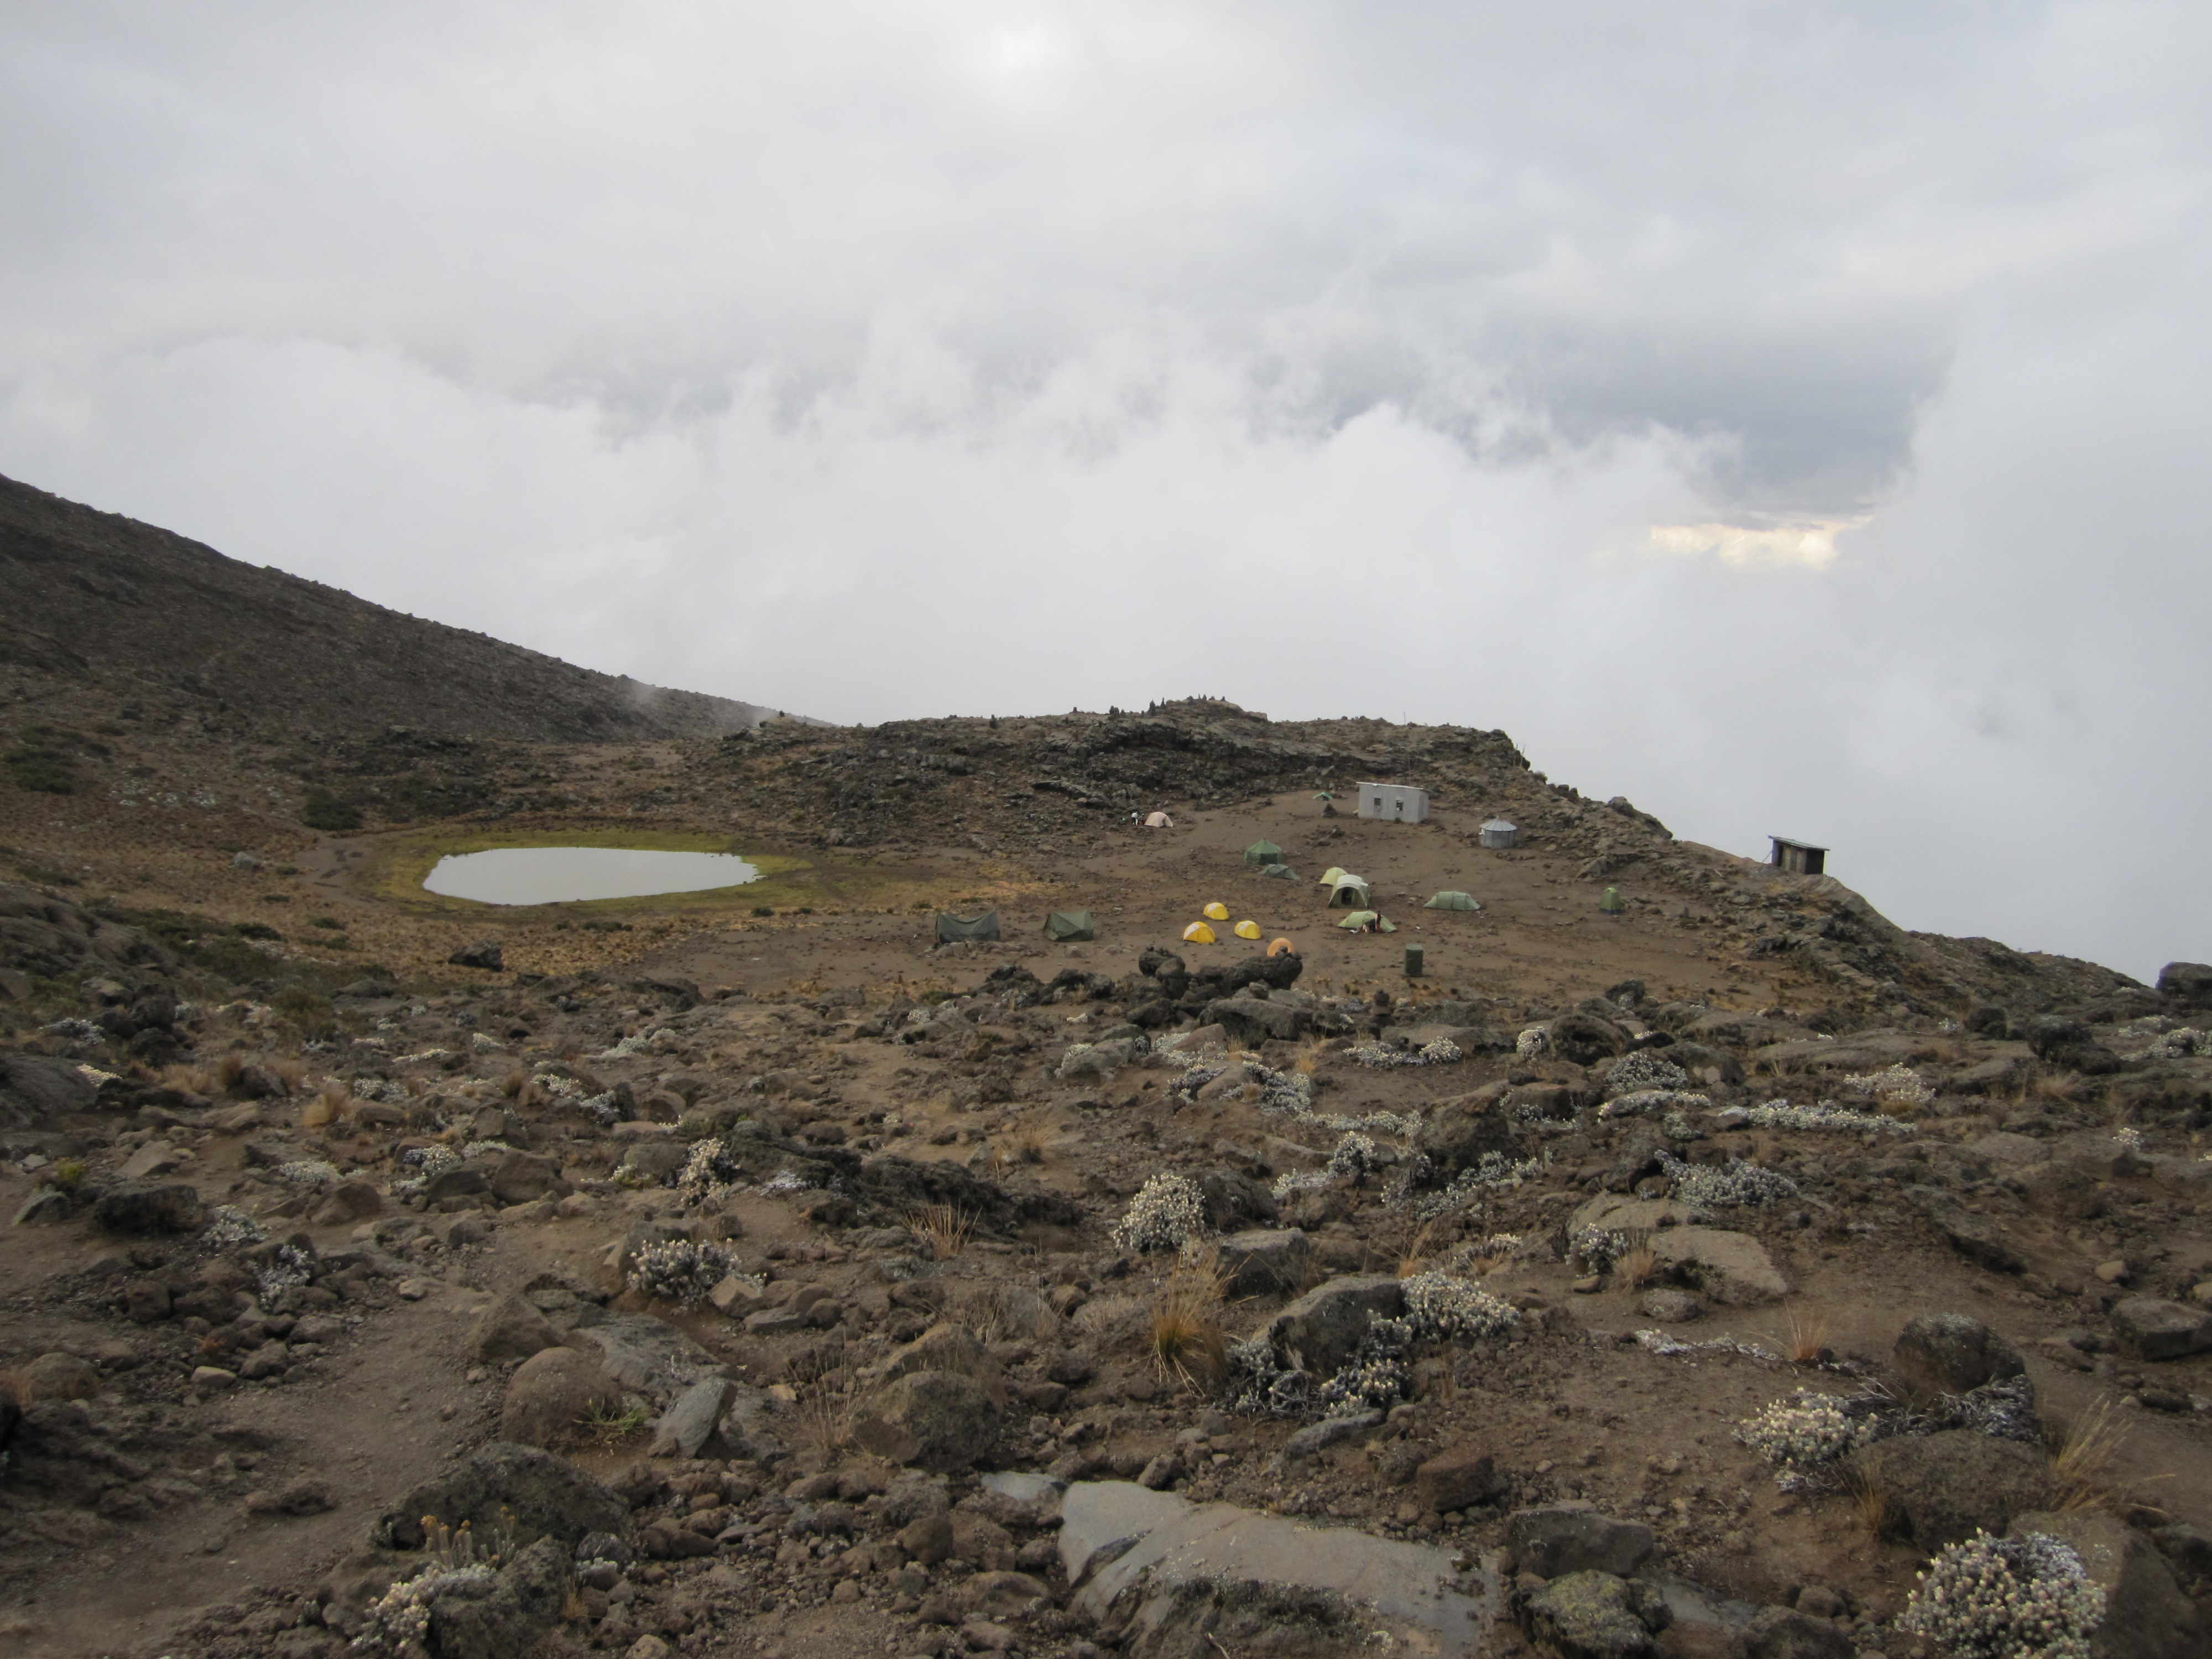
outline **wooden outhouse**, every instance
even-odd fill
[[[1824,873],[1825,857],[1828,848],[1778,836],[1771,836],[1772,847],[1769,863],[1774,867],[1793,874],[1820,875]]]

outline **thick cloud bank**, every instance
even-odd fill
[[[1131,703],[1206,690],[1286,716],[1357,713],[1504,726],[1555,776],[1637,799],[1687,836],[1755,852],[1770,830],[1832,843],[1832,867],[1901,922],[2094,957],[2137,973],[2212,952],[2212,911],[2192,859],[2212,799],[2195,717],[2212,690],[2203,525],[2208,521],[2208,15],[2190,5],[1280,5],[446,4],[22,7],[0,20],[0,471],[397,605],[623,672],[844,719]]]

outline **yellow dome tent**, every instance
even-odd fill
[[[1210,927],[1201,921],[1191,923],[1185,930],[1182,936],[1184,942],[1198,944],[1212,944],[1217,942],[1217,937]]]
[[[1261,937],[1261,931],[1255,921],[1247,920],[1238,921],[1233,931],[1239,939],[1255,939]]]
[[[1330,866],[1319,878],[1319,884],[1328,887],[1333,886],[1348,873],[1340,866]]]
[[[1208,902],[1203,908],[1202,915],[1208,919],[1213,921],[1227,921],[1229,914],[1226,905],[1218,901]]]

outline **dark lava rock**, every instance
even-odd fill
[[[2118,1056],[2096,1041],[2088,1026],[2078,1020],[2055,1015],[2038,1015],[2027,1022],[2022,1035],[2038,1060],[2088,1075],[2103,1075],[2119,1070],[2121,1063]]]
[[[497,939],[486,938],[471,942],[453,952],[447,959],[450,964],[496,972],[503,969],[503,949]]]
[[[2047,1506],[2058,1487],[2044,1453],[2019,1442],[1993,1437],[1970,1428],[1881,1441],[1853,1454],[1850,1461],[1858,1478],[1883,1492],[1917,1546],[1928,1553],[1971,1538],[1978,1528],[2001,1534],[2018,1514]]]
[[[104,1194],[94,1206],[94,1218],[100,1226],[115,1233],[138,1234],[195,1231],[205,1223],[206,1212],[196,1189],[186,1182],[133,1182]]]
[[[498,1523],[503,1510],[512,1512],[518,1538],[550,1538],[569,1547],[588,1532],[626,1535],[630,1529],[629,1508],[620,1497],[562,1457],[538,1448],[495,1441],[467,1456],[452,1470],[417,1486],[377,1522],[372,1536],[378,1544],[398,1549],[420,1549],[424,1540],[421,1517],[431,1515],[451,1528],[470,1521],[481,1531]]]
[[[1897,1340],[1893,1358],[1897,1370],[1909,1382],[1930,1392],[1960,1395],[1995,1380],[2022,1375],[2025,1368],[2020,1352],[1982,1322],[1960,1313],[1919,1316],[1907,1323]]]

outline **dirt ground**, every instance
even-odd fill
[[[97,1373],[80,1400],[33,1398],[47,1462],[0,1478],[0,1644],[22,1656],[335,1655],[351,1583],[393,1568],[370,1523],[459,1455],[498,1437],[515,1363],[475,1354],[485,1316],[517,1295],[595,1318],[649,1312],[771,1401],[764,1443],[705,1460],[650,1459],[644,1420],[572,1425],[562,1449],[652,1516],[731,1516],[713,1552],[635,1563],[613,1607],[577,1591],[536,1650],[818,1656],[992,1650],[1095,1656],[1102,1633],[1074,1617],[1044,1526],[915,1572],[868,1516],[902,1471],[820,1425],[861,1403],[877,1367],[941,1318],[975,1330],[1007,1388],[1000,1465],[1098,1480],[1169,1467],[1174,1491],[1497,1559],[1515,1510],[1574,1500],[1651,1527],[1664,1570],[1753,1607],[1830,1589],[1856,1651],[1915,1652],[1893,1621],[1931,1551],[1894,1519],[1873,1525],[1835,1479],[1785,1492],[1737,1427],[1800,1389],[1843,1396],[1898,1386],[1892,1347],[1916,1315],[1969,1314],[2018,1350],[2053,1449],[2109,1413],[2110,1431],[2063,1496],[2154,1535],[2181,1591],[2205,1592],[2186,1534],[2212,1534],[2212,1353],[2136,1358],[2115,1321],[2130,1295],[2187,1308],[2212,1272],[2212,1227],[2197,1178],[2212,1061],[2182,1051],[2084,1073],[2023,1038],[2030,1012],[2073,1006],[2114,1052],[2183,1027],[2186,1007],[2109,977],[2093,1008],[2074,969],[2018,968],[2009,1019],[1821,954],[1820,917],[1859,915],[1847,894],[1711,850],[1660,840],[1593,875],[1591,844],[1566,834],[1493,853],[1474,834],[1496,805],[1473,793],[1417,827],[1326,815],[1307,789],[1224,802],[1164,795],[1176,827],[1142,831],[1114,812],[1006,835],[977,806],[866,848],[775,842],[793,862],[764,906],[740,893],[507,914],[392,891],[394,848],[422,826],[322,836],[255,818],[173,837],[109,805],[0,799],[8,843],[44,904],[106,898],[133,928],[157,912],[280,925],[268,984],[216,985],[204,940],[175,945],[189,1001],[156,1064],[75,1018],[118,1000],[70,975],[23,979],[9,1054],[115,1073],[94,1103],[25,1122],[5,1141],[0,1203],[15,1215],[76,1161],[83,1198],[9,1231],[0,1257],[0,1365],[75,1356]],[[1149,1178],[1220,1175],[1233,1226],[1303,1228],[1315,1249],[1310,1280],[1211,1310],[1231,1340],[1259,1331],[1307,1282],[1446,1266],[1516,1311],[1504,1334],[1417,1347],[1397,1410],[1374,1430],[1308,1455],[1289,1447],[1305,1419],[1236,1410],[1220,1379],[1162,1364],[1154,1316],[1188,1270],[1110,1234]],[[1311,1080],[1310,1115],[1158,1058],[1071,1073],[1070,1044],[1127,1039],[1142,952],[1173,951],[1194,975],[1246,963],[1279,936],[1296,946],[1301,1036],[1236,1037],[1215,1063]],[[1763,1252],[1786,1292],[1742,1296],[1683,1278],[1691,1316],[1663,1319],[1622,1272],[1591,1271],[1567,1224],[1597,1197],[1662,1197],[1686,1166],[1786,1173],[1792,1195],[1714,1218]],[[736,1189],[699,1201],[632,1167],[641,1144],[726,1132],[754,1122],[778,1156],[897,1159],[1005,1200],[957,1254],[918,1253],[915,1212],[751,1164]],[[208,1206],[234,1206],[273,1242],[304,1231],[317,1266],[303,1288],[203,1299],[226,1249],[199,1230],[118,1233],[89,1204],[149,1148]],[[836,1319],[783,1329],[646,1296],[611,1259],[632,1229],[652,1224],[726,1243],[773,1307],[830,1307]],[[1425,1215],[1445,1175],[1394,1192],[1391,1178],[1457,1112],[1494,1114],[1529,1167]],[[1656,1119],[1608,1116],[1603,1078],[1620,1054],[1707,1054],[1692,1131],[1654,1164]],[[1891,1129],[1845,1133],[1723,1119],[1730,1108],[1855,1100],[1844,1081],[1895,1065],[1925,1085]],[[465,1161],[522,1148],[550,1172],[534,1196],[423,1200],[409,1154],[434,1145]],[[865,1493],[852,1547],[787,1534],[795,1489],[825,1469]],[[1448,1514],[1422,1505],[1413,1458],[1471,1448],[1495,1459],[1496,1492]],[[1021,1571],[1041,1594],[989,1628],[923,1615],[993,1573]],[[1332,864],[1364,875],[1395,934],[1345,933],[1316,878]],[[1577,1060],[1519,1036],[1583,1010],[1605,1022],[1616,1052]],[[1392,1121],[1379,1167],[1325,1176],[1346,1136],[1323,1117]],[[1437,1025],[1462,1035],[1456,1058],[1400,1065],[1355,1052]],[[636,798],[640,821],[735,836],[723,798],[676,808]],[[996,908],[1004,941],[933,948],[935,915]],[[558,845],[563,823],[608,825],[608,799],[575,817],[521,815],[500,829]],[[613,754],[566,749],[547,761],[631,790]],[[1048,911],[1089,908],[1095,941],[1047,943]],[[258,1097],[223,1072],[224,1056],[292,1073]],[[504,948],[497,972],[449,965],[451,951],[488,936]],[[1241,849],[1276,841],[1297,878],[1260,877]],[[1229,908],[1215,945],[1180,942],[1210,901]],[[330,1214],[334,1181],[371,1188],[360,1213]],[[308,915],[334,917],[349,948],[317,950]],[[1442,888],[1473,893],[1475,914],[1421,908]],[[1959,1242],[1976,1227],[2000,1236],[2005,1266]],[[328,1165],[303,1203],[287,1159]],[[1198,1002],[1157,1033],[1218,1027]],[[285,1359],[258,1380],[237,1368],[274,1344]],[[313,1012],[267,1013],[281,980]],[[619,1099],[619,1117],[579,1116],[576,1099]],[[1920,945],[1857,921],[1902,961]],[[1501,1624],[1487,1650],[1521,1651],[1524,1635]],[[1956,941],[1923,955],[1958,972]]]

